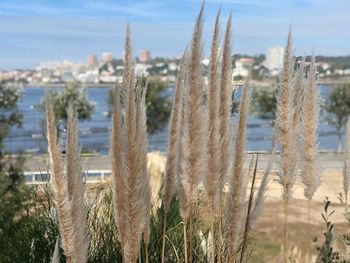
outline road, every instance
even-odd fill
[[[319,153],[317,160],[317,165],[320,171],[329,170],[336,170],[340,171],[343,167],[343,155],[334,153]],[[82,157],[83,169],[86,170],[107,170],[111,169],[111,163],[109,155],[98,155],[94,156]],[[46,171],[48,166],[48,159],[47,155],[42,155],[40,156],[35,156],[26,158],[25,167],[25,171]],[[260,153],[259,156],[258,170],[264,170],[270,157],[270,154],[263,153],[265,154]],[[255,153],[248,153],[246,157],[247,164]],[[278,168],[277,163],[279,157],[280,156],[276,155],[274,168],[277,169]]]

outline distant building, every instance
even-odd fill
[[[68,71],[67,71],[63,73],[61,77],[62,81],[66,82],[70,82],[75,80],[74,76],[73,76],[72,72]]]
[[[255,59],[253,58],[243,57],[239,59],[239,62],[242,63],[243,66],[250,67],[255,63]]]
[[[148,50],[142,50],[139,55],[139,61],[142,63],[146,63],[150,61],[151,59],[151,52]]]
[[[87,63],[89,66],[93,66],[97,65],[98,61],[97,60],[97,56],[93,54],[90,54],[89,56],[88,54]]]
[[[283,64],[284,47],[277,46],[275,47],[271,47],[267,49],[266,56],[266,62],[265,64],[266,68],[270,70],[270,71],[279,70],[282,68]]]
[[[150,73],[146,70],[151,67],[151,65],[142,63],[136,63],[135,66],[134,71],[135,69],[135,74],[138,75],[148,76],[149,74]]]
[[[103,52],[102,55],[102,62],[105,64],[111,62],[112,62],[113,58],[112,53],[108,52]]]
[[[232,76],[235,77],[237,76],[246,77],[249,75],[249,67],[247,67],[244,63],[243,64],[241,60],[237,60],[235,63],[235,67],[232,73]]]

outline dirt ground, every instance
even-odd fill
[[[254,249],[252,256],[253,262],[280,262],[281,251],[280,244],[282,244],[284,215],[283,210],[283,203],[281,199],[281,186],[275,181],[276,177],[274,175],[268,186],[267,196],[262,214],[253,233],[252,241],[254,245]],[[340,235],[350,231],[350,226],[348,225],[344,216],[344,209],[339,200],[339,193],[343,191],[342,174],[340,170],[325,170],[322,174],[320,186],[315,194],[312,204],[311,216],[312,230],[312,236],[317,238],[317,242],[313,242],[312,248],[315,256],[317,253],[316,247],[321,245],[324,240],[323,232],[325,231],[326,225],[321,215],[324,205],[324,198],[327,196],[332,203],[330,211],[335,210],[334,214],[330,217],[330,221],[334,224],[336,238],[335,247],[341,252],[344,248],[339,238]],[[308,246],[307,229],[307,209],[308,203],[304,197],[303,192],[303,188],[300,180],[298,180],[295,189],[292,200],[289,207],[289,242],[291,246],[290,253],[296,260],[296,262],[306,262],[304,258]]]

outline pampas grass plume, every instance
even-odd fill
[[[247,80],[243,87],[241,100],[240,105],[238,125],[236,130],[235,151],[233,169],[232,171],[233,173],[230,191],[227,201],[227,211],[226,209],[227,216],[227,223],[229,235],[229,262],[232,262],[234,257],[234,253],[237,247],[237,240],[239,229],[239,225],[241,221],[242,213],[242,198],[244,201],[245,193],[243,189],[246,189],[246,184],[247,180],[244,176],[244,158],[245,154],[246,134],[246,129],[249,106],[249,85]]]

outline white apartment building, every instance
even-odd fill
[[[278,46],[274,46],[276,47],[271,47],[267,49],[266,56],[266,60],[265,64],[266,68],[270,70],[271,71],[278,70],[278,71],[282,68],[283,64],[284,47]]]

